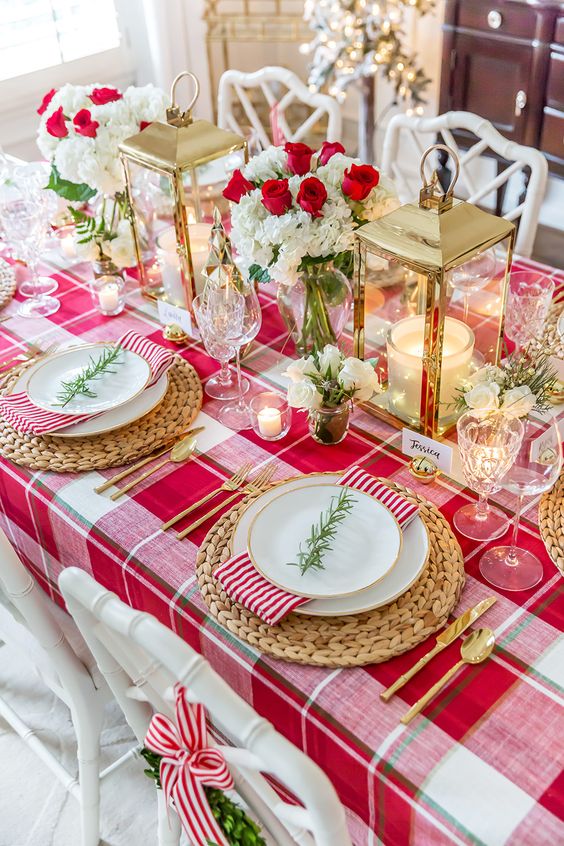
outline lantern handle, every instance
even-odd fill
[[[190,124],[192,121],[191,111],[199,96],[200,92],[200,84],[195,74],[189,71],[183,71],[176,76],[172,83],[170,96],[171,104],[167,111],[167,116],[168,122],[177,125],[182,126]],[[179,82],[185,77],[189,77],[192,81],[194,85],[194,93],[186,109],[182,112],[176,101],[176,89]]]
[[[453,162],[455,167],[454,174],[448,187],[438,198],[441,203],[448,201],[452,199],[454,187],[458,179],[460,172],[460,163],[456,152],[445,144],[437,143],[428,148],[424,153],[421,159],[420,166],[420,173],[423,185],[421,193],[422,197],[436,196],[434,192],[438,182],[438,178],[436,172],[434,172],[430,182],[427,182],[425,174],[425,164],[428,157],[433,151],[440,150],[446,152]]]

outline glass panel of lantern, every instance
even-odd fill
[[[120,145],[120,154],[124,166],[137,254],[139,280],[142,292],[151,299],[161,298],[191,311],[192,300],[203,288],[205,281],[202,271],[208,256],[208,242],[215,205],[224,215],[228,213],[228,203],[222,196],[222,191],[232,171],[247,161],[246,140],[239,135],[219,128],[204,120],[193,120],[192,109],[199,94],[199,83],[191,72],[183,72],[172,82],[171,105],[167,110],[167,123],[155,121]],[[195,93],[187,109],[183,113],[174,100],[178,81],[188,75],[195,85]]]
[[[354,318],[355,354],[364,359],[377,358],[377,370],[385,390],[365,406],[367,410],[399,428],[406,426],[432,437],[443,434],[455,424],[458,414],[454,405],[462,385],[482,365],[499,363],[502,345],[504,308],[515,233],[514,224],[453,197],[453,190],[459,171],[458,161],[453,151],[443,145],[436,145],[425,152],[421,162],[422,189],[419,203],[407,204],[379,219],[360,227],[355,234],[355,311]],[[444,149],[455,161],[455,175],[447,191],[440,189],[436,172],[428,183],[424,177],[424,163],[434,149]]]

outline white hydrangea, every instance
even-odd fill
[[[94,89],[106,87],[97,83],[86,86],[65,85],[55,94],[41,118],[37,141],[40,151],[47,160],[55,164],[62,178],[75,183],[85,183],[98,192],[111,195],[124,189],[124,177],[118,149],[122,141],[139,132],[141,121],[165,120],[167,100],[165,93],[152,85],[138,87],[130,86],[120,99],[100,105],[95,105],[88,96]],[[81,136],[75,130],[72,120],[80,109],[89,109],[92,120],[100,123],[94,138]],[[54,138],[47,130],[47,122],[51,115],[62,106],[67,122],[68,135],[63,138]]]
[[[328,163],[316,168],[317,156],[312,157],[313,171],[301,176],[291,174],[287,167],[287,155],[282,147],[271,147],[249,161],[243,170],[244,177],[259,185],[269,179],[286,178],[294,201],[292,207],[282,215],[271,214],[262,203],[261,187],[257,187],[241,198],[238,204],[232,204],[231,213],[232,226],[231,237],[239,257],[239,265],[245,274],[254,263],[267,270],[274,281],[292,284],[298,280],[300,264],[305,257],[330,259],[337,254],[352,249],[354,231],[357,226],[353,214],[365,220],[372,220],[394,209],[399,203],[393,182],[381,176],[379,184],[362,203],[353,202],[344,196],[341,188],[345,172],[353,164],[361,164],[360,160],[338,153],[332,156]],[[296,201],[302,180],[316,176],[325,186],[328,195],[320,217],[316,218],[299,207]]]

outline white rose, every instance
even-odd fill
[[[499,367],[492,365],[485,365],[485,366],[475,371],[468,379],[469,383],[473,386],[486,382],[493,382],[498,383],[502,381],[504,377],[503,372]]]
[[[291,407],[309,410],[317,408],[321,405],[321,396],[314,385],[309,381],[305,381],[291,383],[288,388],[288,402]]]
[[[75,240],[76,253],[79,258],[84,261],[98,261],[101,257],[101,253],[98,245],[93,239],[85,243],[79,243]]]
[[[306,376],[318,376],[319,374],[312,356],[308,356],[307,358],[301,358],[295,361],[292,361],[282,375],[288,377],[293,383],[302,382]]]
[[[118,224],[117,231],[118,235],[114,240],[104,242],[104,251],[111,259],[117,267],[121,268],[126,267],[130,267],[136,263],[134,243],[131,227],[128,220],[123,220]]]
[[[494,382],[481,382],[464,394],[464,399],[469,408],[479,410],[487,411],[495,409],[499,407],[499,395],[500,387]]]
[[[533,409],[537,402],[537,398],[528,385],[521,385],[506,391],[503,395],[502,399],[501,410],[511,417],[524,417]]]
[[[380,384],[372,363],[369,361],[362,361],[358,358],[350,357],[345,359],[342,369],[338,376],[338,380],[342,386],[347,391],[354,390],[354,398],[360,401],[365,401],[371,398],[373,394],[380,391]]]
[[[344,356],[336,346],[327,344],[319,355],[319,366],[322,374],[330,378],[336,378]]]

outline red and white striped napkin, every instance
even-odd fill
[[[296,608],[310,601],[307,597],[297,596],[272,584],[256,570],[247,552],[242,552],[223,563],[214,571],[214,576],[222,585],[230,597],[245,606],[269,625],[275,625]],[[365,492],[379,500],[396,518],[403,531],[418,513],[418,506],[410,502],[403,496],[377,480],[369,473],[354,465],[339,479],[338,484]]]
[[[74,415],[64,414],[43,409],[34,405],[25,391],[5,396],[0,398],[0,413],[11,426],[19,432],[39,435],[52,432],[97,416],[102,413]],[[146,388],[156,383],[172,363],[175,353],[166,349],[143,336],[131,330],[122,336],[117,343],[125,349],[140,355],[148,362],[151,370],[151,378]]]

